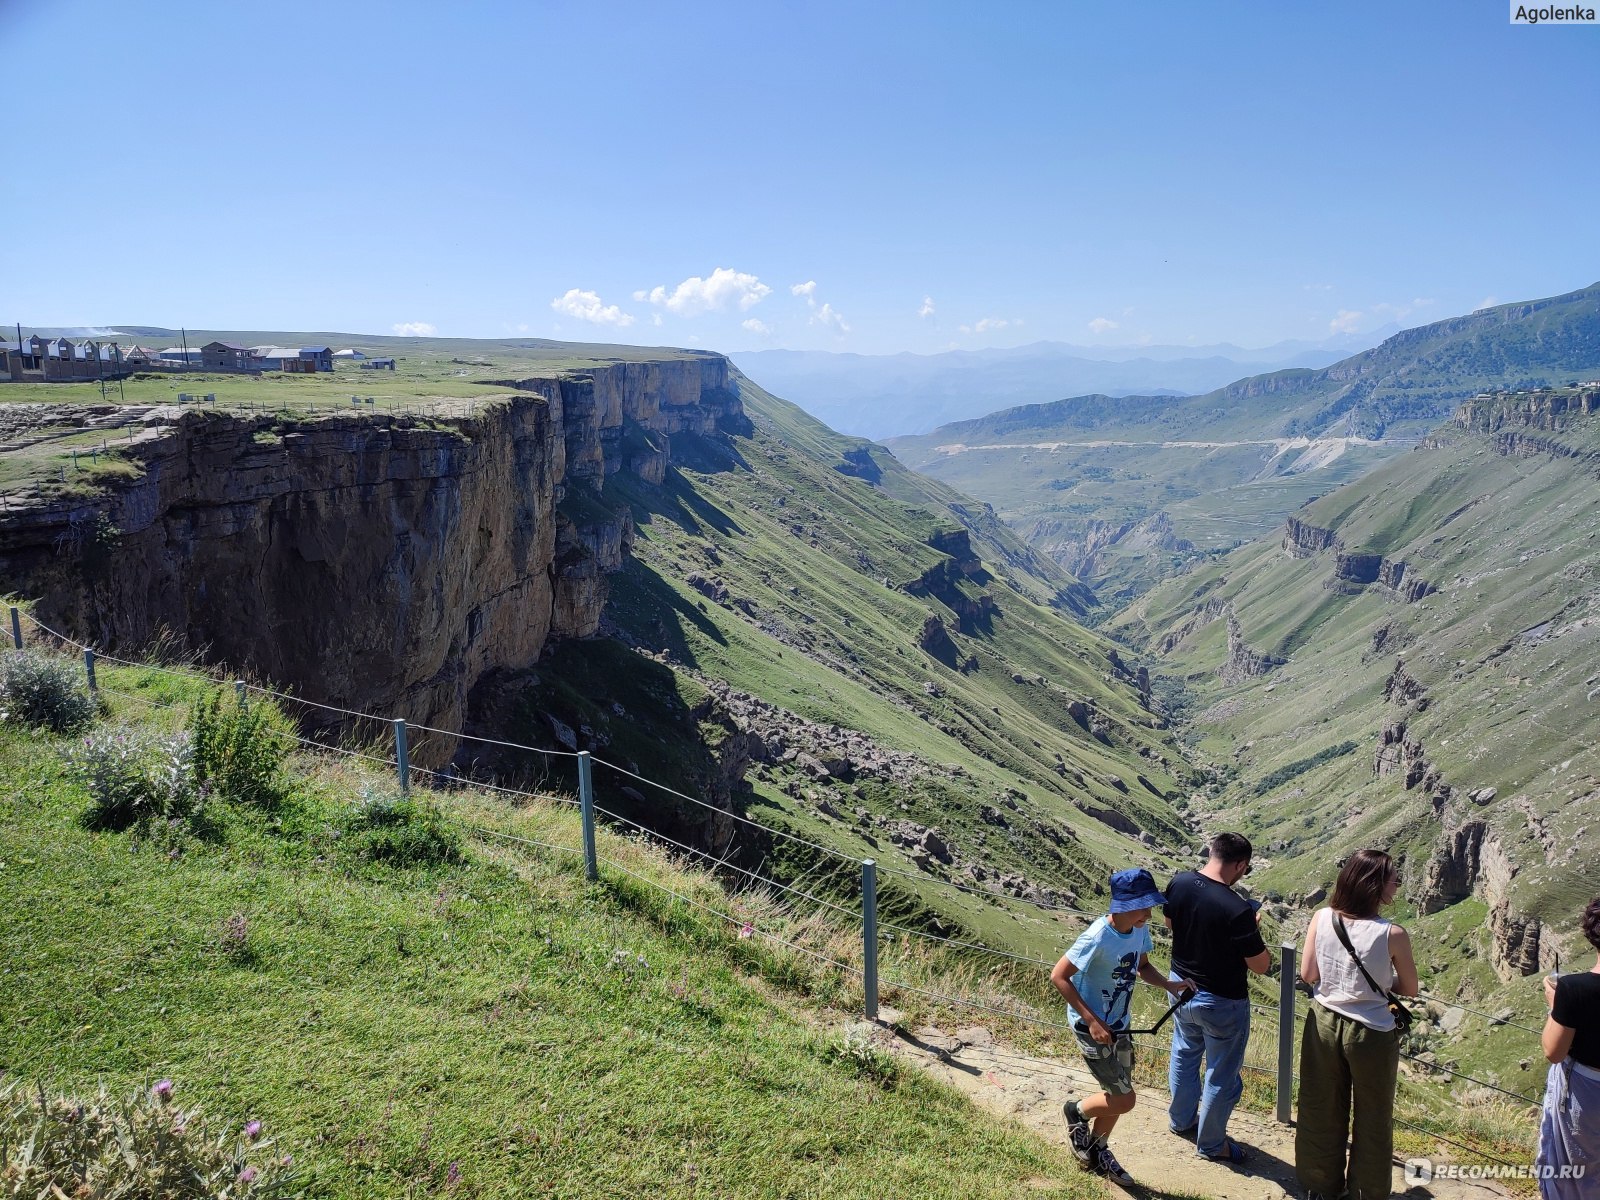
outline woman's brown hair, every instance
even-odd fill
[[[1586,908],[1582,921],[1582,928],[1586,938],[1596,950],[1600,950],[1600,897],[1596,897]]]
[[[1333,889],[1329,905],[1341,915],[1355,919],[1366,919],[1376,916],[1381,905],[1386,884],[1396,875],[1391,856],[1380,850],[1368,848],[1360,850],[1351,855],[1341,870]]]

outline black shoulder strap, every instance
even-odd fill
[[[1380,988],[1368,971],[1352,944],[1339,913],[1330,909],[1330,913],[1337,936],[1356,964],[1366,982],[1372,990],[1380,996],[1387,997],[1388,993],[1386,989]]]

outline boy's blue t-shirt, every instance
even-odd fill
[[[1147,923],[1123,935],[1115,929],[1107,915],[1095,919],[1066,954],[1077,969],[1071,980],[1088,1007],[1110,1030],[1119,1031],[1128,1028],[1131,997],[1142,955],[1149,954],[1153,946]],[[1074,1010],[1074,1024],[1083,1024]]]

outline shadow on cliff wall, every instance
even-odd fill
[[[703,638],[725,646],[726,637],[721,630],[695,602],[677,592],[654,570],[635,559],[630,559],[619,574],[612,577],[612,588],[606,611],[610,621],[633,641],[650,649],[665,651],[677,662],[692,668],[699,666],[688,637],[688,627],[692,626]]]
[[[556,757],[500,749],[458,765],[477,774],[570,794],[576,793],[576,771],[569,752],[582,749],[594,755],[592,776],[596,801],[605,810],[689,844],[759,858],[770,850],[766,836],[747,835],[736,848],[730,845],[735,826],[725,814],[746,807],[751,793],[743,778],[749,752],[711,693],[691,679],[614,638],[566,639],[549,649],[534,671],[500,672],[474,691],[477,720],[517,743],[558,752]],[[721,813],[673,794],[674,790],[710,803]]]

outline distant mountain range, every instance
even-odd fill
[[[1225,343],[1201,346],[1085,346],[1043,341],[1014,348],[880,356],[785,350],[758,351],[729,356],[750,376],[841,432],[875,438],[925,433],[942,424],[1021,404],[1040,403],[1082,393],[1186,395],[1209,391],[1240,378],[1286,368],[1322,368],[1372,345],[1398,327],[1390,326],[1367,335],[1340,335],[1321,342],[1287,341],[1257,350]]]
[[[1545,387],[1600,377],[1600,288],[1599,284],[1559,296],[1498,306],[1397,333],[1380,345],[1319,369],[1278,369],[1195,396],[1085,396],[1013,408],[941,427],[929,435],[889,439],[888,445],[900,460],[992,505],[1003,521],[1111,601],[1138,592],[1191,557],[1258,537],[1307,500],[1353,480],[1413,443],[1478,391]]]

